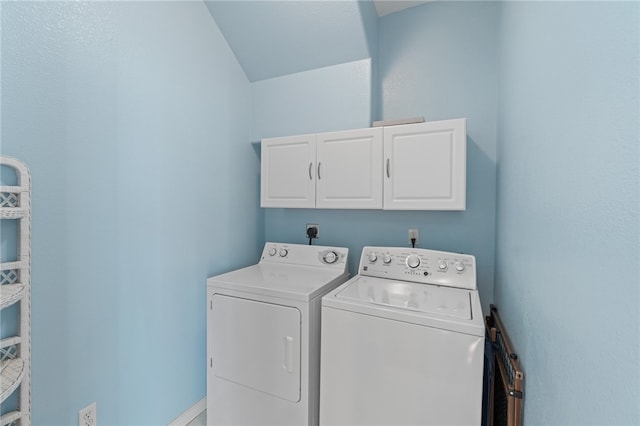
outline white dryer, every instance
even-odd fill
[[[348,279],[347,265],[348,249],[344,248],[272,243],[266,243],[258,264],[207,279],[207,363],[207,425],[313,425],[318,423],[319,385],[319,362],[321,297]]]
[[[364,247],[360,261],[359,274],[325,296],[322,301],[320,425],[438,425],[481,425],[482,408],[484,341],[484,323],[476,282],[476,265],[474,256],[422,249]]]

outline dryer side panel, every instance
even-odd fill
[[[293,402],[298,402],[300,398],[301,316],[300,311],[296,308],[216,294],[212,298],[212,308],[210,313],[212,370],[214,375],[222,379]]]

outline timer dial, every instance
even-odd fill
[[[414,269],[418,267],[420,264],[420,258],[416,255],[409,255],[406,259],[406,265],[410,268]]]

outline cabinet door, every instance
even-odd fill
[[[466,118],[415,124],[385,127],[384,132],[384,209],[391,210],[464,210],[466,206]]]
[[[263,139],[261,145],[261,207],[315,208],[315,169],[316,139],[315,135],[303,135],[299,136]]]
[[[373,209],[382,209],[382,155],[383,149],[381,128],[369,128],[338,132],[317,134],[316,207],[321,208]]]

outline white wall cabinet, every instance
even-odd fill
[[[352,209],[382,209],[382,171],[381,166],[383,149],[381,128],[371,128],[309,135],[263,139],[261,149],[261,207],[319,208]]]
[[[416,124],[384,127],[384,138],[385,177],[384,182],[384,208],[390,210],[466,210],[466,119],[454,119]]]
[[[339,132],[317,134],[317,172],[316,195],[316,208],[375,209],[381,209],[383,204],[382,193],[382,171],[379,166],[383,156],[382,129],[378,128],[372,128]]]
[[[261,207],[412,210],[464,210],[466,206],[466,118],[441,121],[306,135],[263,139],[261,149]]]
[[[316,140],[316,135],[302,135],[289,137],[263,139],[261,146],[261,207],[315,208]]]

